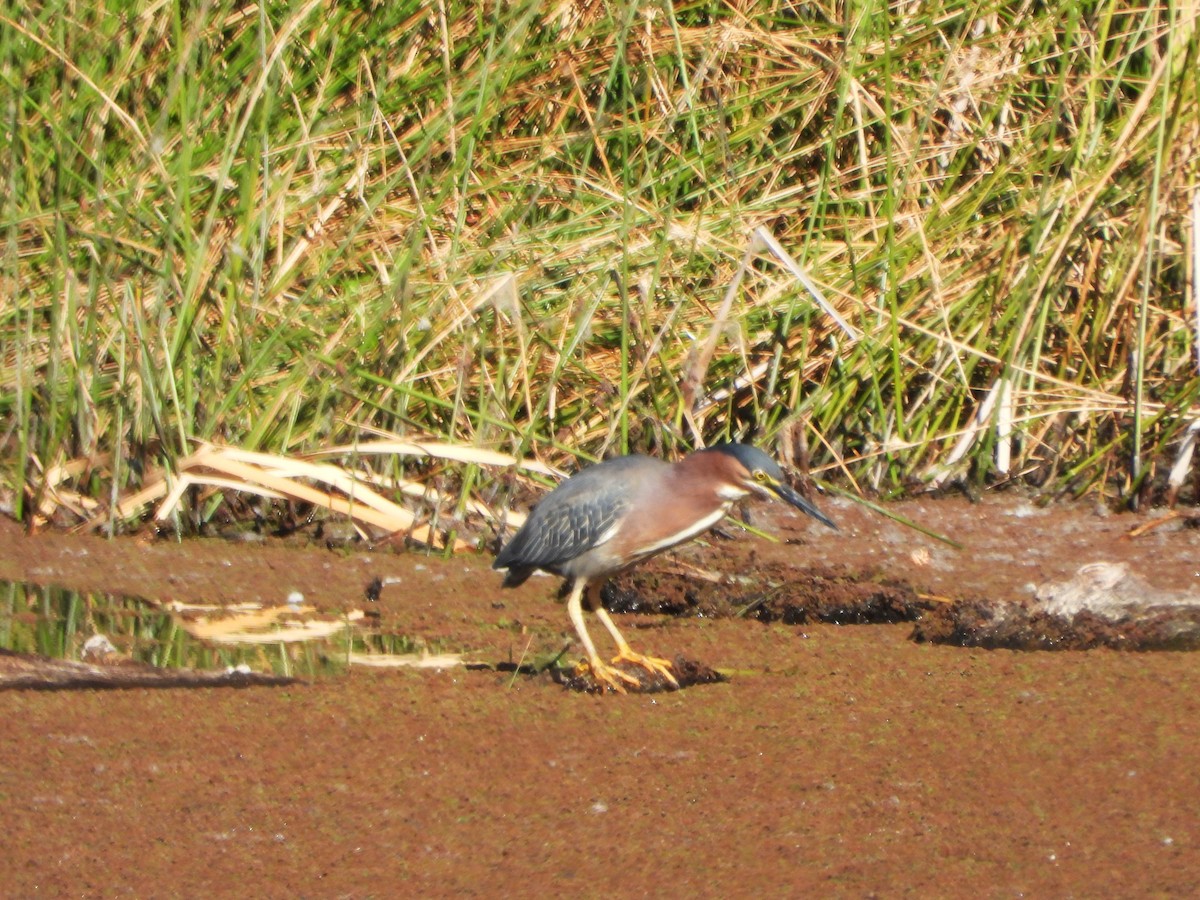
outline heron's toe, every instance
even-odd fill
[[[617,693],[626,693],[626,685],[636,688],[641,688],[641,682],[635,677],[614,666],[609,665],[598,659],[581,662],[576,671],[577,676],[589,675],[602,689],[606,688]]]
[[[614,665],[621,663],[629,663],[646,669],[654,675],[667,681],[674,687],[679,688],[679,683],[672,671],[673,666],[671,662],[665,659],[648,656],[636,652],[625,646],[621,651],[612,661]]]

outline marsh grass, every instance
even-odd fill
[[[1027,480],[1051,491],[1129,499],[1154,486],[1197,412],[1197,340],[1188,288],[1200,128],[1196,0],[1148,6],[1130,2],[827,4],[608,3],[268,3],[35,0],[0,7],[3,167],[0,173],[0,399],[3,476],[13,514],[28,522],[53,513],[48,493],[70,487],[78,519],[119,527],[118,500],[187,460],[200,441],[292,456],[390,434],[500,451],[565,468],[623,450],[674,454],[719,437],[751,437],[825,477],[883,496],[964,478],[977,485]],[[432,509],[439,528],[453,533],[473,499],[503,505],[512,481],[486,465],[400,456],[373,463],[372,477],[422,481],[458,499]],[[196,526],[220,508],[219,490],[189,489]],[[854,331],[852,336],[815,302],[807,278]],[[790,268],[758,235],[774,239],[799,268]]]

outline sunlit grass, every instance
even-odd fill
[[[1131,497],[1139,485],[1154,487],[1196,411],[1197,341],[1187,295],[1200,118],[1196,23],[1182,7],[1111,3],[871,5],[769,4],[742,13],[722,4],[335,4],[290,0],[267,5],[35,2],[0,11],[0,79],[6,159],[0,190],[0,463],[14,514],[29,521],[60,484],[98,505],[76,514],[118,526],[117,501],[193,454],[196,439],[268,453],[303,454],[388,433],[535,456],[559,468],[627,449],[670,454],[725,436],[749,437],[856,490],[888,494],[949,480],[1033,482],[1054,491]],[[510,479],[483,465],[397,458],[374,476],[424,482],[458,500],[425,513],[450,535],[475,500],[503,500]],[[758,227],[775,238],[853,329],[852,337],[821,309],[796,274],[754,237]],[[216,495],[195,491],[185,529],[213,514]],[[729,318],[714,321],[729,291]]]

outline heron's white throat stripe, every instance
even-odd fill
[[[717,489],[717,493],[723,500],[731,502],[741,499],[749,495],[750,491],[744,489],[733,485],[724,484]]]
[[[711,513],[700,520],[691,524],[683,530],[660,540],[651,545],[637,549],[638,557],[644,557],[683,542],[709,529],[724,517],[729,507],[729,503],[725,503]]]

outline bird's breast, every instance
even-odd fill
[[[726,501],[715,506],[698,518],[694,518],[685,524],[675,525],[670,522],[670,517],[667,512],[655,518],[656,527],[643,527],[630,530],[629,534],[618,534],[614,539],[625,553],[634,558],[645,558],[684,542],[710,529],[722,519],[730,507],[730,502]]]

